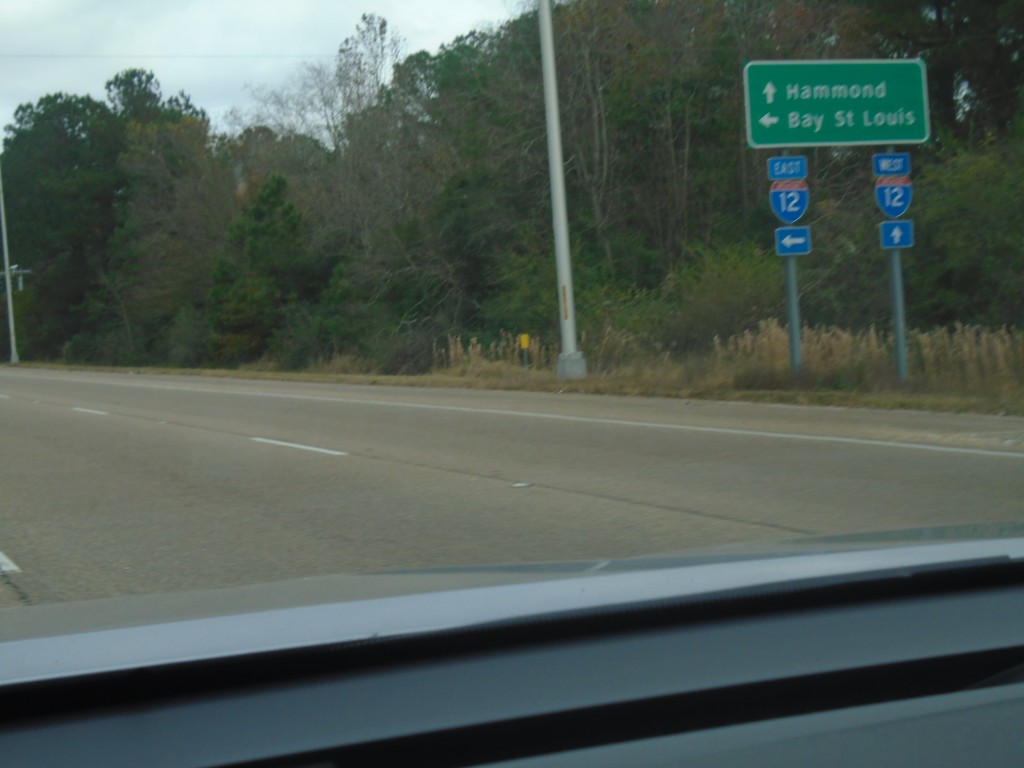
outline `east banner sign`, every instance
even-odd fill
[[[744,69],[747,139],[752,148],[824,146],[916,144],[926,142],[930,135],[925,66],[921,59],[896,60],[833,60],[757,61],[748,63]]]

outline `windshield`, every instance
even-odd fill
[[[715,557],[1017,534],[1024,519],[1024,10],[1019,2],[671,1],[569,0],[548,6],[519,1],[311,3],[28,3],[0,0],[0,104],[4,266],[0,383],[0,608],[9,613],[69,603],[112,623],[165,618],[197,594],[226,595],[214,613],[602,572],[626,558],[673,564],[682,552]],[[110,600],[129,599],[132,620]]]

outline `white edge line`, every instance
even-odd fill
[[[335,456],[347,456],[349,453],[312,446],[281,441],[270,439],[255,437],[249,439],[255,442],[272,445],[286,447]]]
[[[751,430],[743,429],[577,416],[536,412],[406,402],[329,396],[304,395],[275,392],[255,392],[207,387],[187,387],[150,383],[113,381],[104,383],[113,385],[181,392],[186,392],[318,402],[329,402],[376,407],[388,407],[496,415],[508,417],[534,418],[568,422],[585,423],[755,437],[857,445],[861,446],[1016,459],[1024,459],[1024,451],[1004,451],[877,439]],[[61,380],[56,377],[37,377],[54,379]]]
[[[80,407],[75,407],[71,409],[76,412],[89,414],[96,415],[110,415],[109,412],[105,411],[86,408]]]
[[[876,439],[780,432],[735,428],[717,427],[594,417],[588,417],[527,411],[512,411],[498,409],[388,401],[375,401],[353,398],[294,395],[282,393],[251,393],[235,391],[237,395],[343,403],[348,404],[493,415],[498,416],[541,419],[558,421],[691,432],[814,442],[820,442],[979,456],[1024,459],[1024,452],[1003,451]]]
[[[5,394],[0,394],[0,399],[5,399],[3,400],[10,399],[10,396]]]
[[[8,557],[2,552],[0,552],[0,573],[11,573],[20,572],[21,569]]]

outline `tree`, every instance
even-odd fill
[[[111,255],[109,281],[123,311],[122,327],[128,349],[139,359],[159,359],[167,354],[167,330],[182,308],[203,306],[211,285],[214,263],[222,250],[226,228],[241,206],[231,169],[225,158],[214,153],[207,123],[188,115],[177,120],[129,124],[125,148],[117,161],[131,189],[122,207],[121,223],[110,243]],[[190,359],[201,359],[197,350]]]
[[[124,185],[116,163],[123,135],[121,126],[106,105],[89,98],[58,93],[41,98],[35,105],[23,104],[16,110],[14,123],[6,128],[4,144],[4,170],[10,246],[20,264],[34,271],[25,297],[26,315],[22,328],[24,353],[30,358],[60,355],[63,345],[75,335],[89,329],[95,318],[89,300],[90,292],[96,286],[106,255],[108,242],[116,226],[115,205]]]
[[[212,167],[208,118],[183,94],[164,100],[159,82],[153,72],[129,68],[106,82],[108,103],[123,132],[117,165],[124,187],[115,205],[117,225],[106,247],[106,258],[95,265],[98,283],[89,300],[96,318],[95,341],[89,356],[108,362],[144,362],[164,353],[162,346],[165,328],[181,307],[202,294],[191,285],[193,280],[205,287],[209,282],[212,240],[222,233],[230,212],[230,195],[226,175]],[[194,216],[184,216],[184,209],[197,205]]]
[[[156,76],[142,70],[126,70],[107,82],[109,105],[87,98],[56,94],[19,108],[5,138],[5,163],[11,200],[12,242],[22,264],[35,271],[26,297],[26,354],[39,357],[67,356],[88,358],[105,362],[133,361],[146,356],[153,334],[136,332],[141,318],[144,326],[157,327],[161,311],[171,311],[153,300],[162,290],[174,294],[174,287],[155,288],[167,274],[156,267],[164,255],[145,247],[160,240],[154,215],[173,193],[156,203],[152,199],[163,194],[145,173],[163,165],[166,181],[187,176],[192,156],[205,154],[209,123],[184,94],[163,101]],[[189,226],[165,219],[162,223],[185,232]],[[181,131],[166,130],[169,125],[181,123]],[[192,140],[181,140],[191,132]]]
[[[940,164],[932,163],[923,168],[915,185],[915,218],[919,241],[907,262],[908,313],[913,323],[950,325],[956,322],[995,326],[1024,326],[1024,224],[1019,213],[1024,196],[1024,134],[1018,129],[1004,142],[962,152]]]
[[[315,138],[332,151],[339,151],[346,144],[346,121],[349,116],[371,108],[378,104],[394,68],[399,62],[403,43],[400,38],[392,34],[387,21],[383,18],[372,14],[363,14],[355,32],[340,44],[333,66],[318,64],[304,64],[288,86],[279,90],[256,89],[256,95],[260,104],[253,118],[255,122],[269,126],[279,135],[302,134]]]
[[[850,37],[867,36],[884,57],[923,57],[927,63],[932,118],[940,130],[948,131],[960,139],[983,140],[988,133],[1006,134],[1020,110],[1024,72],[1024,0],[853,0],[853,4],[866,10],[855,25],[845,31]]]
[[[315,301],[323,286],[309,258],[300,213],[287,198],[288,183],[283,176],[273,175],[263,184],[246,210],[229,225],[224,255],[215,268],[210,296],[214,335],[214,357],[222,362],[245,362],[259,358],[268,348],[286,305]]]
[[[139,69],[129,69],[120,73],[106,83],[107,98],[113,112],[123,119],[136,122],[151,122],[160,118],[163,109],[160,84],[152,72]]]
[[[107,98],[113,112],[123,120],[136,123],[165,122],[188,118],[205,123],[209,122],[206,113],[193,105],[189,96],[182,91],[166,100],[162,98],[160,82],[151,71],[139,69],[128,69],[118,74],[106,83]]]

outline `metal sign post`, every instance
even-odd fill
[[[799,308],[796,262],[798,255],[808,255],[811,250],[810,226],[785,226],[775,230],[776,253],[784,258],[784,264],[790,351],[790,368],[793,375],[798,374],[802,366],[801,333],[802,329]],[[809,190],[805,180],[807,173],[807,158],[783,156],[768,159],[768,177],[773,182],[769,196],[771,207],[778,219],[786,224],[791,224],[803,217],[809,205]]]
[[[908,377],[904,291],[902,274],[901,249],[914,246],[914,233],[912,221],[899,222],[888,221],[880,224],[880,244],[882,248],[889,251],[890,290],[892,307],[894,343],[898,378],[902,381],[906,381]]]
[[[797,257],[793,255],[784,256],[785,282],[787,302],[787,316],[790,346],[790,367],[792,376],[796,376],[802,367],[801,324],[796,266]]]
[[[11,277],[11,271],[6,222],[3,193],[2,170],[0,170],[0,239],[2,239],[7,312],[10,344],[10,363],[16,366],[19,362],[17,348]]]
[[[559,379],[582,379],[586,377],[587,367],[582,353],[577,348],[573,287],[568,229],[563,157],[562,152],[550,0],[539,0],[539,15],[545,107],[553,222],[554,230],[562,347],[557,364],[557,375]]]
[[[898,377],[901,382],[907,380],[908,374],[904,290],[900,249],[912,247],[914,243],[914,230],[912,221],[890,221],[879,224],[880,242],[881,248],[889,251],[889,267],[895,353]],[[876,202],[882,213],[891,219],[897,219],[908,211],[912,198],[912,185],[910,177],[910,153],[892,153],[891,147],[889,153],[874,155],[872,159],[873,169],[876,175]]]
[[[898,377],[901,382],[907,380],[908,374],[905,323],[904,289],[902,276],[901,253],[897,248],[889,252],[890,287],[893,316],[894,342]]]

